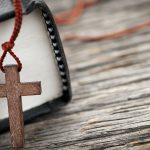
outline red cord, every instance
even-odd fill
[[[90,36],[86,35],[88,36],[73,35],[69,35],[65,36],[64,40],[68,41],[72,41],[73,40],[85,42],[96,41],[100,41],[111,40],[123,37],[129,35],[133,33],[135,33],[150,27],[150,21],[148,21],[130,28],[125,29],[121,31],[118,31],[102,35],[94,36]]]
[[[83,0],[77,0],[76,4],[72,9],[59,14],[55,16],[56,23],[60,25],[69,25],[74,23],[78,21],[85,9],[94,5],[98,2],[98,0],[94,0],[90,1],[92,0],[87,1]]]
[[[22,67],[22,64],[20,60],[19,59],[12,50],[15,45],[15,41],[17,38],[21,28],[22,22],[22,7],[21,0],[13,0],[15,12],[15,23],[12,35],[11,36],[9,41],[2,44],[2,49],[4,50],[0,60],[0,68],[2,71],[3,73],[4,71],[3,63],[5,58],[7,54],[7,53],[11,53],[9,54],[14,58],[18,65],[18,71],[21,71]]]
[[[64,40],[67,41],[74,41],[72,40],[85,42],[98,41],[111,40],[123,37],[140,31],[150,27],[150,21],[148,21],[143,23],[142,23],[132,27],[122,30],[123,31],[118,31],[106,34],[95,36],[87,35],[83,36],[77,35],[68,35],[64,37]],[[62,25],[69,25],[75,23],[81,16],[86,8],[90,7],[97,4],[101,0],[76,0],[77,2],[75,6],[70,10],[64,12],[60,14],[55,16],[55,21],[56,19],[57,24]]]

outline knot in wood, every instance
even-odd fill
[[[6,42],[2,44],[2,49],[7,52],[10,52],[14,46],[15,44],[10,42]]]

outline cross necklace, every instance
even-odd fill
[[[2,46],[3,52],[0,58],[0,70],[5,73],[5,80],[6,80],[5,84],[0,84],[0,98],[2,98],[6,97],[8,103],[9,121],[11,138],[12,146],[15,148],[20,148],[24,147],[24,121],[23,116],[22,103],[21,96],[38,95],[42,94],[41,93],[41,82],[33,82],[21,83],[20,81],[19,72],[22,68],[22,64],[20,60],[12,50],[15,45],[15,42],[19,34],[21,28],[23,16],[22,5],[22,0],[12,0],[13,4],[14,4],[15,18],[14,28],[12,34],[8,42],[3,43]],[[18,65],[12,65],[4,66],[3,68],[3,62],[8,52],[15,60],[17,64]]]
[[[6,81],[6,84],[0,84],[0,98],[7,97],[8,104],[9,118],[10,129],[11,137],[11,141],[14,148],[19,148],[24,146],[24,124],[22,107],[22,103],[21,96],[38,95],[42,94],[41,93],[41,83],[39,82],[34,82],[20,83],[20,79],[17,65],[13,65],[9,66],[5,66],[4,69]]]

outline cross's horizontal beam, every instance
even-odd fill
[[[21,96],[38,95],[42,94],[41,93],[41,82],[31,82],[33,83],[28,82],[26,83],[22,83],[20,84],[21,88]]]

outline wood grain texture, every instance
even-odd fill
[[[73,92],[73,100],[69,105],[54,113],[38,118],[32,124],[25,126],[26,140],[26,149],[33,150],[116,150],[150,150],[150,28],[120,39],[111,41],[87,43],[73,42],[63,42],[68,60],[71,73]],[[104,0],[96,6],[87,10],[78,23],[70,26],[60,27],[61,36],[72,33],[84,35],[89,34],[94,35],[108,33],[112,31],[116,31],[141,23],[150,19],[150,0]],[[68,7],[66,4],[73,5],[73,1],[67,0],[62,0],[58,2],[55,0],[47,0],[51,8],[53,8],[53,12],[57,12],[63,10]],[[0,135],[0,150],[10,150],[9,133]]]

